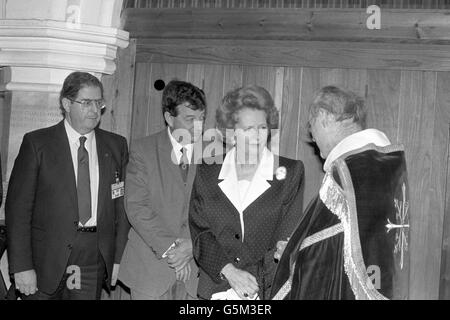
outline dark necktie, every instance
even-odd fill
[[[180,150],[182,154],[181,158],[180,159],[180,163],[179,165],[182,176],[184,182],[186,182],[189,168],[189,163],[187,155],[187,149],[183,147]]]
[[[82,135],[79,139],[80,141],[80,146],[78,149],[78,161],[77,184],[78,208],[79,217],[79,221],[84,225],[91,217],[91,195],[90,186],[89,163],[89,156],[88,152],[85,147],[85,141],[88,139]]]

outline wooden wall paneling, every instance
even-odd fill
[[[150,97],[150,88],[153,88],[153,83],[150,82],[150,80],[152,69],[152,65],[148,63],[141,62],[136,64],[135,80],[134,84],[135,90],[134,89],[133,107],[131,139],[132,140],[145,136],[147,133],[147,120],[149,111]]]
[[[336,69],[320,68],[320,83],[321,87],[330,85],[334,85],[346,90],[350,90],[364,98],[366,89],[367,77],[367,69]]]
[[[368,73],[367,83],[368,87],[368,95],[366,99],[367,113],[367,127],[379,129],[385,133],[392,143],[399,143],[398,134],[399,128],[398,123],[399,119],[398,118],[400,95],[400,91],[401,71],[391,70],[369,70]]]
[[[165,128],[165,122],[162,114],[161,105],[162,91],[157,91],[154,87],[154,82],[160,79],[164,81],[167,85],[170,81],[175,79],[179,80],[186,81],[187,75],[187,64],[161,64],[154,63],[152,66],[152,72],[151,77],[150,90],[149,111],[147,121],[148,124],[147,129],[147,135],[155,133]]]
[[[238,65],[228,64],[229,65],[224,65],[224,69],[223,86],[222,96],[223,96],[229,91],[237,88],[242,86],[243,84],[243,67],[242,65]]]
[[[102,80],[104,88],[104,94],[107,106],[106,111],[102,118],[101,127],[107,130],[123,135],[129,141],[131,134],[131,123],[133,103],[135,72],[136,40],[131,38],[128,48],[123,49],[119,49],[117,55],[117,69],[113,75],[103,75]]]
[[[281,134],[280,143],[280,155],[295,159],[297,158],[298,141],[301,109],[302,108],[300,99],[302,86],[302,68],[291,68],[289,67],[285,69],[284,77],[282,105],[280,115],[281,122],[280,127]]]
[[[361,96],[362,98],[366,98],[367,86],[367,69],[346,69],[346,72],[344,76],[344,87],[348,90],[350,90]]]
[[[204,65],[204,90],[207,101],[207,108],[206,119],[204,128],[205,128],[203,140],[203,156],[208,157],[222,153],[223,142],[221,138],[213,128],[217,127],[215,118],[217,109],[223,96],[224,76],[225,66],[219,65]],[[214,136],[214,143],[212,140]],[[213,155],[213,150],[215,150]]]
[[[436,100],[436,115],[433,143],[433,169],[441,173],[436,181],[431,185],[436,189],[432,196],[432,206],[438,206],[431,211],[442,210],[442,205],[444,211],[442,251],[439,298],[442,299],[450,300],[450,148],[450,76],[450,72],[439,72],[438,75]]]
[[[215,127],[215,118],[217,107],[218,107],[223,96],[224,78],[225,66],[219,65],[205,65],[204,70],[204,90],[207,100],[207,112],[205,124],[205,128],[207,129]]]
[[[395,43],[323,41],[256,40],[238,40],[190,39],[180,51],[179,39],[144,39],[139,41],[136,61],[176,63],[229,64],[278,66],[340,68],[413,70],[450,71],[450,45]]]
[[[436,208],[431,205],[433,184],[436,180],[433,176],[441,173],[432,170],[433,146],[433,134],[435,119],[436,73],[432,72],[417,72],[403,71],[401,78],[401,88],[399,112],[399,141],[405,145],[410,191],[410,202],[409,209],[411,225],[411,238],[409,244],[411,258],[410,281],[410,299],[438,299],[441,246],[442,242],[442,228],[443,212],[430,210]]]
[[[273,98],[275,95],[277,67],[263,66],[250,66],[244,65],[243,70],[243,86],[250,85],[256,85],[264,87],[271,95]]]
[[[442,244],[441,269],[440,278],[440,286],[439,299],[446,300],[450,300],[450,123],[449,125],[449,143],[447,146],[447,156],[446,185],[446,189],[445,211],[444,224],[443,228],[444,230]]]
[[[311,199],[316,196],[323,177],[323,163],[320,157],[318,150],[311,141],[309,133],[306,129],[306,125],[309,119],[308,117],[309,107],[312,101],[315,92],[321,88],[321,84],[320,69],[316,68],[303,68],[301,81],[302,85],[300,93],[300,111],[298,124],[297,159],[303,160],[305,167],[305,185],[304,202],[305,208]]]
[[[188,64],[187,67],[186,81],[191,83],[200,88],[200,89],[204,89],[205,84],[204,75],[204,71],[205,65],[201,64]]]
[[[400,42],[410,42],[414,43],[446,41],[450,40],[450,25],[445,10],[383,10],[382,15],[383,27],[375,32],[365,26],[369,16],[365,9],[351,7],[346,10],[319,8],[315,10],[292,10],[290,6],[285,8],[257,9],[248,8],[238,9],[220,9],[200,8],[195,10],[189,9],[126,9],[123,14],[125,19],[124,29],[128,31],[132,38],[163,39],[193,39],[270,40],[359,41]]]
[[[271,134],[271,141],[270,146],[272,151],[276,154],[280,155],[281,133],[281,112],[282,104],[284,89],[284,85],[285,67],[277,67],[275,73],[275,87],[273,97],[274,103],[279,113],[278,128],[277,130],[273,130]]]
[[[393,8],[408,8],[413,9],[417,8],[430,9],[434,9],[439,8],[444,9],[449,7],[447,0],[366,0],[275,0],[194,0],[146,0],[144,1],[124,1],[124,8],[175,8],[179,7],[200,8],[206,7],[215,8],[337,8],[341,9],[346,8],[367,8],[368,5],[375,4],[381,6],[382,9]]]
[[[345,83],[344,77],[345,69],[337,68],[320,68],[320,87],[331,85],[337,86],[343,88]]]

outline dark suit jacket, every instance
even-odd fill
[[[188,223],[188,212],[190,195],[195,175],[196,165],[192,164],[190,166],[186,183],[184,183],[179,166],[171,160],[172,146],[167,130],[167,128],[158,133],[133,141],[131,145],[130,160],[127,170],[125,202],[128,217],[132,227],[129,232],[128,241],[123,257],[119,274],[119,279],[132,289],[151,296],[162,296],[176,280],[174,269],[170,268],[166,259],[162,259],[162,255],[177,238],[191,238]],[[191,263],[192,273],[191,278],[186,284],[186,289],[192,296],[196,296],[198,280],[197,276],[198,270],[193,259]]]
[[[46,293],[54,293],[65,272],[72,245],[75,239],[78,222],[78,213],[76,181],[68,140],[63,121],[56,125],[25,134],[11,174],[5,207],[8,243],[8,254],[10,274],[33,269],[37,272],[37,288]],[[99,168],[98,209],[97,213],[98,247],[105,261],[107,270],[107,284],[110,284],[113,263],[119,263],[126,243],[126,237],[129,227],[124,208],[123,197],[112,200],[111,186],[115,181],[116,172],[124,179],[126,164],[128,160],[127,144],[124,137],[99,129],[95,129]]]
[[[200,276],[198,288],[198,295],[205,299],[210,299],[213,293],[224,291],[230,288],[226,280],[221,279],[220,272],[226,264],[231,263],[236,267],[252,273],[258,281],[260,290],[260,299],[267,298],[276,265],[273,258],[277,241],[286,240],[302,215],[302,210],[304,167],[302,162],[275,156],[275,163],[285,167],[287,172],[285,179],[278,179],[274,176],[272,181],[266,181],[271,185],[243,211],[245,230],[244,243],[242,237],[239,212],[219,186],[219,176],[222,164],[203,164],[198,167],[192,193],[189,213],[191,233],[194,247],[194,256],[200,268]],[[275,173],[277,168],[273,168]]]

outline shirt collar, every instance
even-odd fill
[[[274,155],[266,146],[262,153],[261,159],[255,174],[266,180],[271,181],[273,180]],[[234,174],[237,178],[236,171],[235,161],[236,153],[236,147],[233,147],[226,155],[221,168],[218,179],[223,180],[229,178]]]
[[[182,155],[181,149],[184,147],[187,151],[187,157],[190,163],[193,148],[193,144],[188,144],[184,145],[184,146],[177,141],[176,140],[171,133],[170,128],[171,127],[167,127],[169,138],[171,142],[172,146],[173,149],[177,157],[177,161],[179,162]]]
[[[81,136],[85,136],[87,138],[86,143],[91,143],[92,140],[94,136],[94,130],[86,134],[82,135],[75,130],[65,118],[64,123],[66,131],[69,141],[70,144],[79,144],[79,139]]]
[[[345,138],[336,145],[332,150],[326,159],[323,168],[325,172],[329,171],[333,162],[341,156],[349,152],[360,148],[368,144],[372,143],[379,147],[383,147],[392,144],[384,133],[376,129],[367,129],[355,133]]]

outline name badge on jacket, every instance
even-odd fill
[[[124,182],[119,180],[119,174],[116,170],[115,176],[116,181],[115,183],[111,185],[112,197],[112,199],[115,199],[124,196]]]

